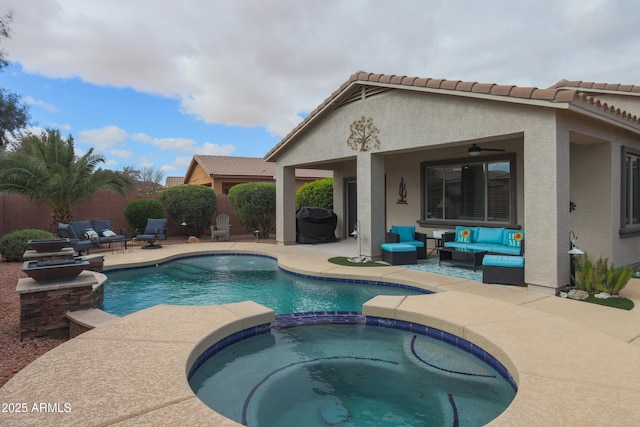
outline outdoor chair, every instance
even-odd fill
[[[216,225],[210,225],[211,231],[211,240],[213,241],[215,236],[218,241],[220,236],[225,237],[228,242],[230,239],[230,229],[231,225],[229,223],[230,219],[227,214],[221,214],[216,217]]]
[[[385,243],[399,243],[411,245],[416,247],[417,259],[426,259],[427,257],[426,246],[427,234],[415,231],[415,226],[392,226],[390,231],[385,233]]]
[[[58,226],[58,233],[59,237],[64,238],[68,238],[73,249],[81,256],[83,252],[90,253],[90,249],[93,248],[99,247],[99,243],[91,239],[85,238],[84,234],[79,237],[76,233],[73,227],[69,224],[59,223]]]
[[[108,219],[101,219],[97,220],[93,220],[92,223],[93,228],[98,235],[98,240],[100,244],[106,244],[111,248],[111,243],[116,242],[122,242],[126,241],[126,230],[120,229],[117,234],[112,228]]]
[[[148,218],[146,226],[144,230],[136,229],[136,241],[141,241],[149,243],[141,248],[144,249],[154,249],[161,248],[162,246],[154,243],[158,241],[166,240],[167,228],[167,218],[159,219]]]

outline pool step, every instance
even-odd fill
[[[71,311],[66,313],[66,316],[69,320],[69,338],[73,338],[85,332],[110,321],[119,318],[118,316],[107,313],[99,309],[88,309],[86,310]]]

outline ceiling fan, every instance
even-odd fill
[[[474,143],[468,149],[468,154],[472,156],[476,156],[480,154],[483,151],[501,152],[506,151],[505,149],[493,148],[482,148],[478,146],[478,145]]]

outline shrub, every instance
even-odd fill
[[[211,222],[211,217],[215,213],[217,200],[215,192],[209,187],[198,185],[184,185],[170,188],[163,191],[161,196],[161,200],[165,207],[169,216],[184,235],[200,237],[204,231],[208,228]],[[187,223],[182,227],[181,223]]]
[[[263,238],[269,238],[271,231],[275,228],[276,210],[276,188],[275,184],[269,183],[254,183],[237,184],[231,188],[228,195],[228,200],[235,209],[235,214],[240,223],[244,226],[249,233],[253,234],[256,229]]]
[[[146,198],[147,199],[139,199],[128,202],[125,208],[124,214],[128,222],[135,234],[136,229],[144,230],[148,218],[164,218],[164,210],[162,205],[158,200]]]
[[[12,232],[3,236],[0,240],[0,252],[3,256],[5,261],[15,261],[22,262],[24,252],[28,249],[28,240],[43,239],[48,239],[58,237],[47,231],[36,229],[25,229]]]
[[[612,295],[617,295],[626,285],[633,275],[634,271],[632,267],[626,266],[616,268],[613,263],[609,266],[609,258],[599,258],[595,264],[588,258],[586,253],[582,258],[577,259],[575,263],[575,275],[574,279],[577,288],[583,290],[592,294],[596,292],[606,292]]]
[[[321,207],[333,211],[333,178],[324,178],[319,180],[304,184],[298,190],[296,194],[296,204],[297,208],[306,207]]]

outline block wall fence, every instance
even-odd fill
[[[124,197],[111,190],[101,190],[88,198],[78,203],[73,209],[73,216],[75,220],[108,219],[115,230],[123,228],[127,230],[127,235],[132,236],[134,231],[129,225],[124,215],[124,211],[127,203],[132,200],[147,198],[159,200],[160,196],[156,194],[131,194]],[[12,194],[0,194],[0,237],[13,231],[30,228],[47,230],[50,219],[51,210],[45,203],[35,203],[24,196]],[[237,220],[233,209],[230,205],[225,194],[217,194],[216,212],[212,218],[212,224],[215,224],[215,216],[222,213],[227,213],[231,217],[232,234],[248,234]],[[169,218],[168,225],[168,237],[177,237],[182,235],[178,227]],[[210,234],[206,231],[200,238],[209,238]]]

